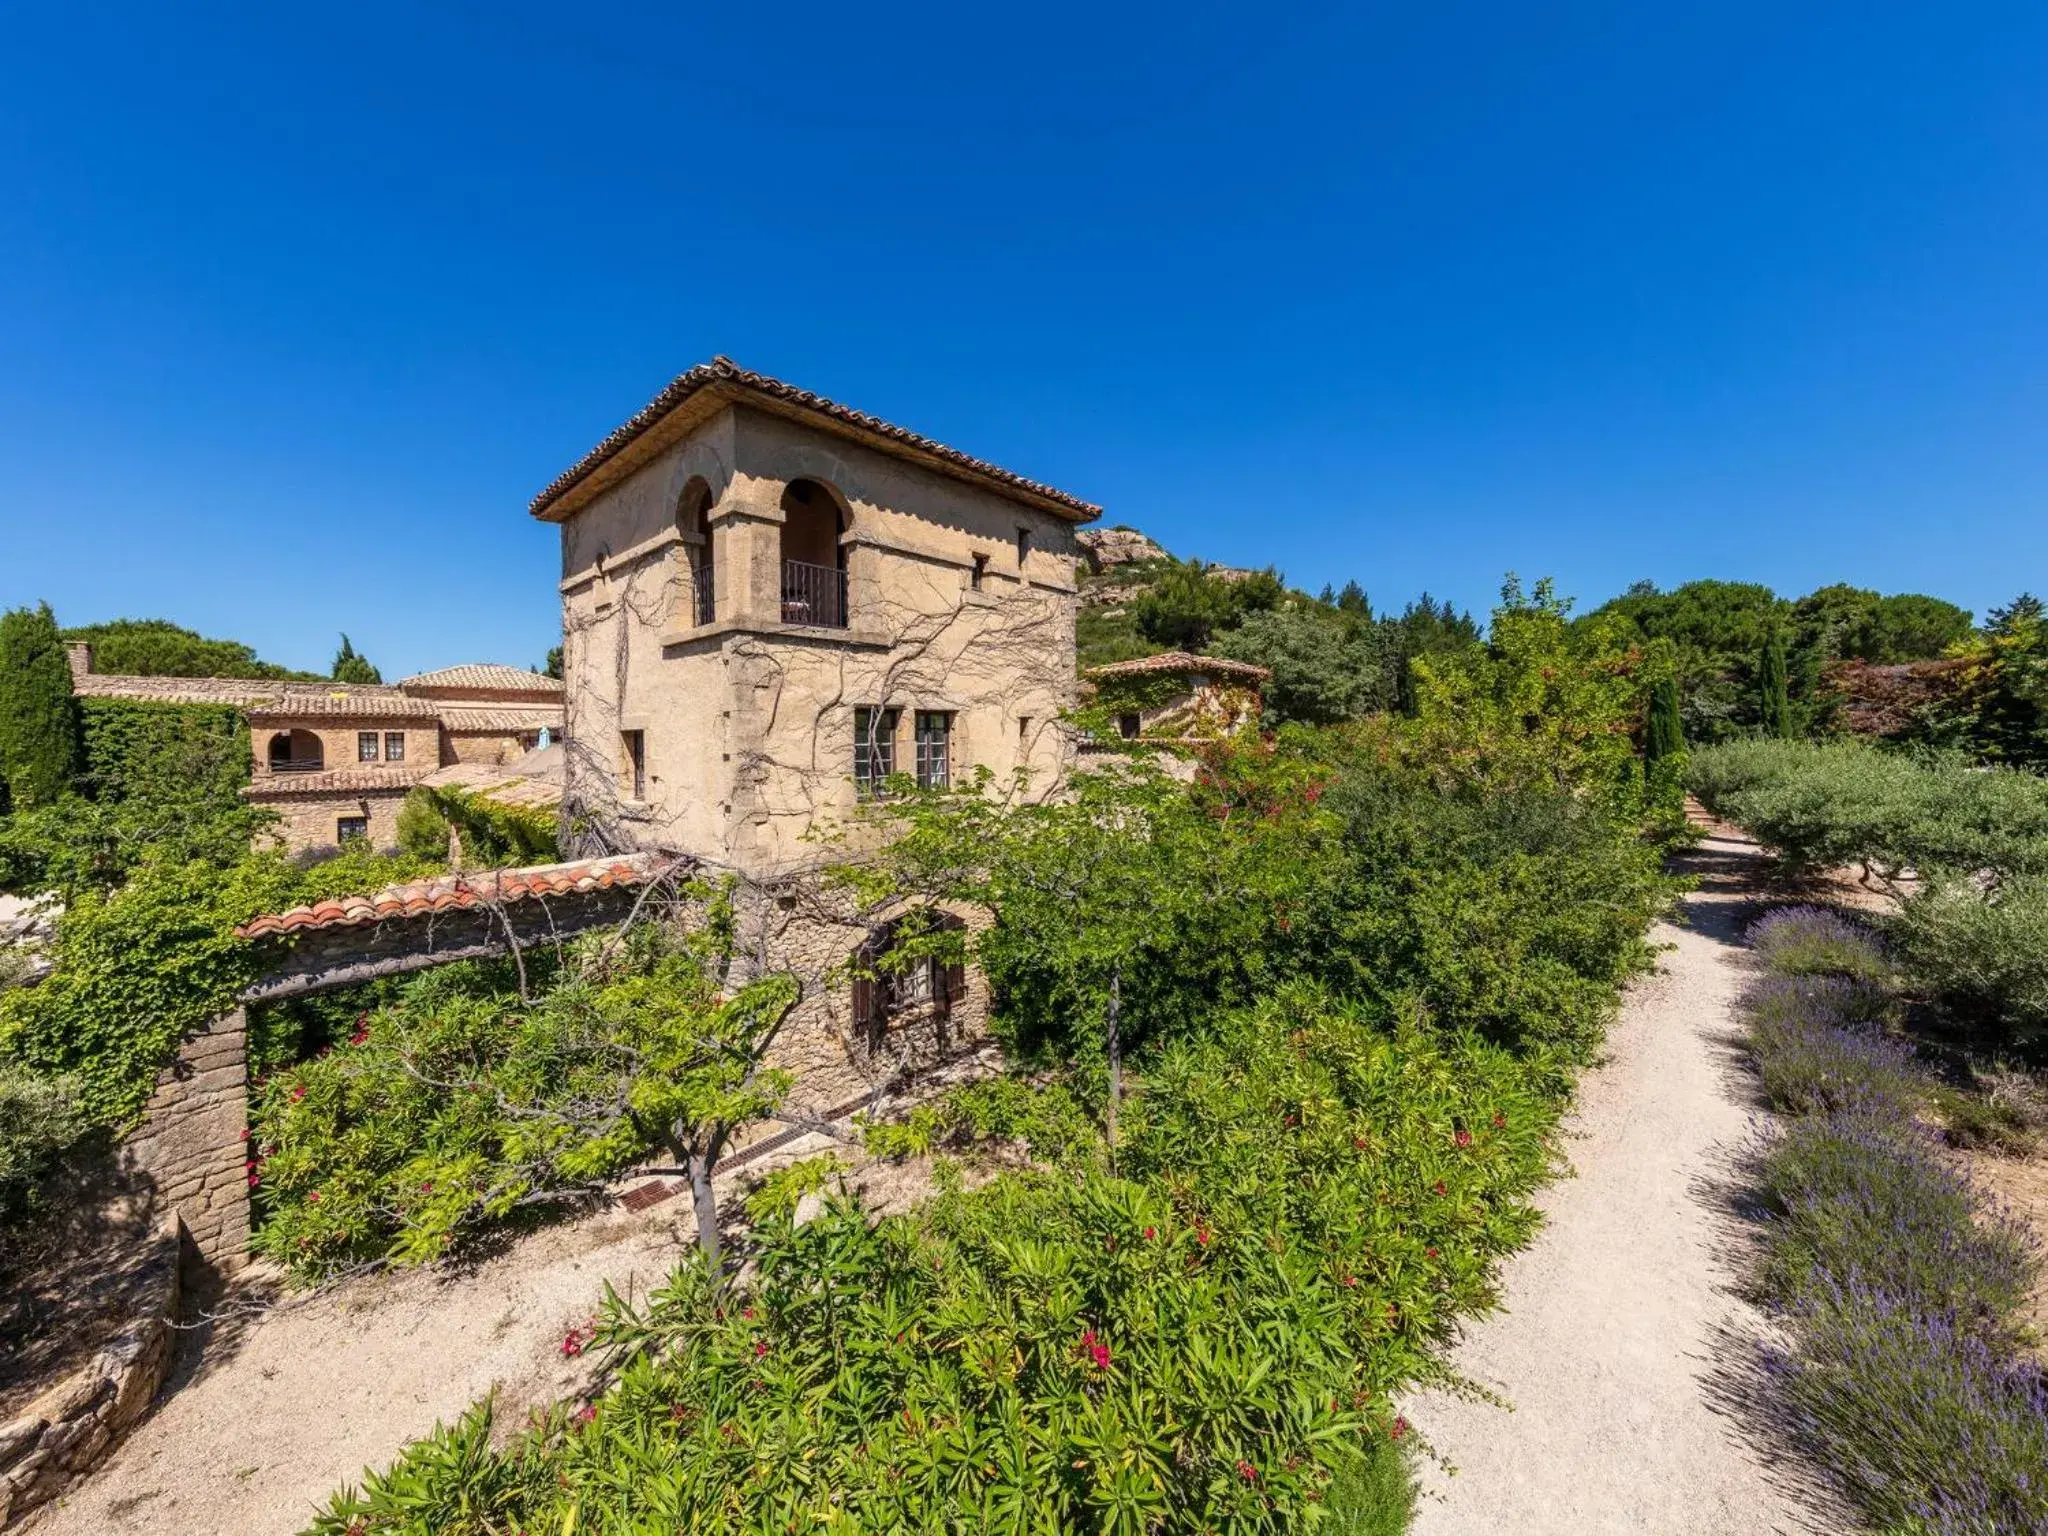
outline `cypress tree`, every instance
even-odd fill
[[[1787,653],[1782,632],[1773,628],[1763,650],[1759,666],[1761,722],[1765,736],[1789,739],[1795,735],[1789,698]]]
[[[1675,678],[1666,677],[1654,684],[1650,695],[1645,744],[1645,761],[1649,764],[1685,751],[1682,729],[1679,686]]]
[[[17,609],[0,616],[0,774],[15,808],[27,808],[51,804],[69,790],[77,768],[80,736],[77,706],[72,694],[68,660],[51,607],[46,602],[33,609]]]

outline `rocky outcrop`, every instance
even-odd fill
[[[151,1277],[139,1314],[82,1367],[35,1399],[25,1410],[0,1427],[0,1528],[67,1491],[102,1461],[147,1410],[163,1380],[170,1354],[172,1319],[179,1304],[179,1238],[174,1224],[155,1235],[147,1262]]]
[[[1082,554],[1091,573],[1099,574],[1115,567],[1145,560],[1167,558],[1167,551],[1137,530],[1123,527],[1082,529],[1076,535]]]

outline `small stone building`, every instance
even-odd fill
[[[1268,669],[1226,658],[1172,652],[1093,668],[1084,675],[1092,690],[1091,705],[1107,716],[1119,740],[1180,744],[1216,739],[1257,725],[1263,709],[1262,688],[1272,675]]]
[[[885,981],[846,973],[888,940],[805,878],[848,848],[822,840],[900,773],[926,785],[960,785],[985,768],[998,790],[1037,798],[1058,791],[1073,757],[1065,716],[1075,701],[1075,529],[1099,515],[1093,504],[718,357],[681,375],[532,501],[532,515],[560,526],[568,750],[565,820],[587,831],[572,853],[658,848],[743,877],[766,963],[804,976],[808,993],[778,1052],[800,1077],[799,1100],[822,1110],[903,1062],[956,1052],[979,1032],[986,1012],[982,978],[941,968]]]
[[[277,841],[290,852],[320,850],[360,837],[381,849],[395,846],[398,811],[410,789],[444,765],[458,762],[511,763],[562,731],[562,684],[507,666],[471,664],[419,675],[392,686],[299,680],[149,677],[97,673],[90,644],[69,647],[73,693],[82,698],[113,698],[146,703],[223,705],[242,711],[250,727],[251,776],[244,797],[278,814]]]

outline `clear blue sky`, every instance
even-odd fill
[[[1093,499],[1185,554],[1279,566],[1300,586],[1357,577],[1383,606],[1427,589],[1483,610],[1509,567],[1596,602],[1635,579],[1756,578],[1793,593],[1827,580],[1937,592],[1981,611],[2048,573],[2048,5],[1904,3],[1341,7],[873,6],[85,6],[33,0],[7,8],[0,65],[0,605],[48,597],[66,622],[160,614],[322,668],[342,628],[389,674],[473,658],[536,663],[556,633],[554,532],[527,517],[526,499],[683,367],[718,351]]]

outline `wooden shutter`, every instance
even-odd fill
[[[876,980],[866,974],[856,974],[852,983],[852,1013],[856,1030],[869,1037],[878,1035],[879,1011]],[[872,969],[878,950],[875,940],[871,939],[859,947],[855,953],[855,965],[863,972]]]

